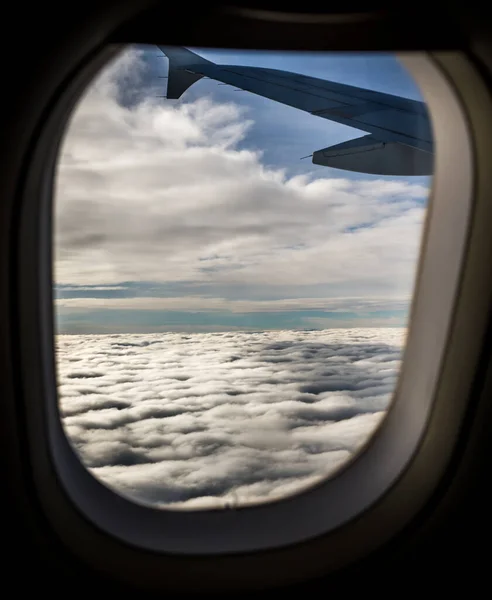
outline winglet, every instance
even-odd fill
[[[204,76],[194,72],[193,67],[198,67],[205,64],[209,65],[214,63],[203,58],[185,48],[181,47],[164,46],[158,45],[159,49],[169,58],[169,64],[167,93],[166,97],[169,99],[177,99],[194,83]]]

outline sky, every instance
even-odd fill
[[[102,71],[77,105],[62,143],[55,183],[54,256],[55,312],[58,335],[56,339],[60,415],[67,437],[83,464],[105,485],[140,504],[181,509],[200,509],[248,505],[297,493],[331,475],[359,452],[384,418],[398,378],[430,179],[421,177],[380,177],[316,166],[303,156],[364,133],[207,79],[195,83],[178,101],[165,99],[167,60],[156,47],[130,47]],[[281,69],[421,100],[413,81],[393,56],[218,51],[192,49],[213,62]]]
[[[300,160],[318,149],[363,135],[358,131],[208,79],[197,82],[178,100],[164,99],[168,59],[155,47],[129,47],[100,74],[77,105],[62,143],[55,185],[54,283],[58,333],[75,334],[177,332],[205,332],[363,327],[400,327],[406,324],[428,195],[430,177],[379,177],[313,165],[309,159]],[[202,56],[217,63],[249,65],[286,70],[421,100],[420,94],[410,76],[393,56],[219,51],[192,49]]]

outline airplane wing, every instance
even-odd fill
[[[433,146],[430,122],[425,104],[414,100],[285,71],[257,67],[214,64],[185,48],[158,46],[169,59],[169,66],[167,98],[178,98],[196,81],[204,76],[304,111],[316,116],[365,131],[367,135],[313,152],[312,163],[352,171],[384,175],[431,175],[433,166]]]

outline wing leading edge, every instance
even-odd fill
[[[368,135],[313,152],[312,160],[314,164],[359,172],[383,175],[431,175],[433,166],[433,150],[431,126],[426,108],[424,103],[392,95],[279,70],[257,67],[226,65],[219,65],[205,59],[185,48],[158,46],[169,59],[167,98],[178,98],[194,83],[203,77],[209,78],[293,107],[316,116],[365,131]]]

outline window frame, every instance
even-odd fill
[[[129,568],[126,578],[139,569],[147,570],[154,579],[163,570],[190,567],[189,555],[214,556],[224,554],[221,566],[211,577],[214,582],[244,579],[243,569],[255,559],[243,555],[261,549],[269,552],[270,575],[260,568],[264,577],[290,578],[280,557],[289,545],[289,556],[295,556],[298,542],[309,542],[313,565],[296,565],[296,574],[321,568],[315,549],[323,552],[323,569],[337,567],[370,551],[399,530],[426,501],[445,470],[465,411],[473,361],[478,354],[491,284],[482,280],[480,300],[475,289],[483,277],[484,225],[491,209],[474,197],[475,181],[480,174],[474,162],[474,147],[479,136],[466,105],[489,101],[471,64],[460,53],[435,53],[426,59],[406,56],[402,60],[420,85],[433,117],[436,147],[436,163],[431,202],[411,315],[412,320],[395,400],[384,423],[362,452],[333,478],[297,496],[257,506],[233,510],[186,512],[141,507],[117,495],[92,477],[81,464],[66,439],[58,416],[53,345],[53,306],[51,268],[51,207],[52,185],[60,138],[75,102],[93,76],[116,50],[110,47],[97,54],[71,77],[69,82],[54,101],[32,153],[16,234],[18,263],[18,323],[23,395],[30,437],[29,454],[36,490],[45,512],[60,537],[74,551],[91,562],[90,548],[100,543],[100,551],[113,552],[110,569]],[[468,98],[458,97],[450,82],[456,77],[469,81]],[[418,415],[407,394],[415,393],[416,380],[421,392]],[[236,553],[236,567],[224,575],[223,567],[232,560],[228,553]],[[464,313],[474,307],[471,327],[463,325]],[[203,563],[197,558],[190,571],[202,573]],[[468,355],[463,357],[458,348],[466,346]],[[475,267],[463,272],[463,262]],[[447,219],[453,231],[442,226]],[[453,165],[453,176],[449,178],[449,165]],[[368,491],[365,483],[377,486]],[[434,311],[429,318],[428,305]]]

